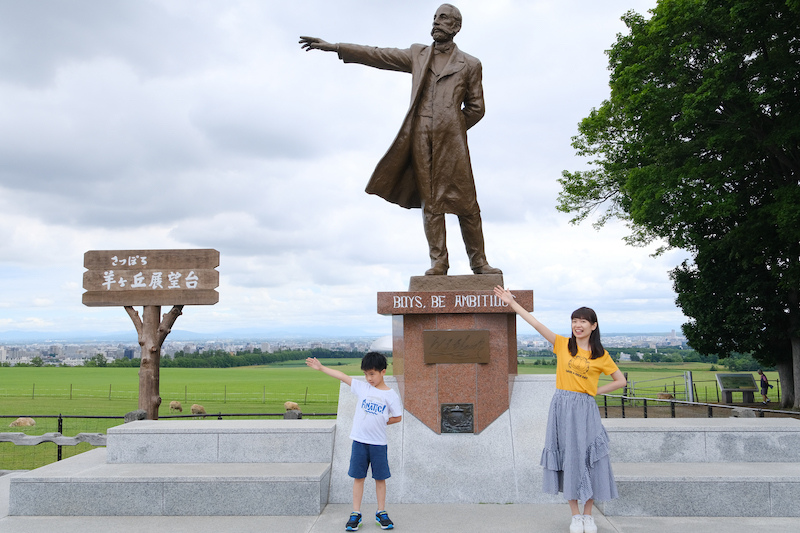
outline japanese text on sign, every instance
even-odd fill
[[[192,270],[185,276],[180,272],[169,272],[165,281],[163,277],[163,272],[157,271],[149,274],[149,281],[143,272],[134,273],[130,279],[122,276],[117,278],[114,270],[104,271],[102,284],[107,290],[111,290],[112,286],[117,285],[121,288],[137,289],[138,288],[155,290],[156,289],[197,289],[199,279],[196,273]],[[183,285],[181,285],[181,278],[183,278]]]

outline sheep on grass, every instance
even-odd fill
[[[28,417],[20,417],[10,423],[8,427],[32,427],[36,425],[35,419]]]
[[[191,413],[194,415],[204,415],[207,413],[206,412],[205,408],[201,405],[197,404],[193,404],[191,407]]]
[[[290,401],[286,401],[284,405],[286,411],[284,414],[284,419],[302,419],[302,413],[297,403]]]
[[[171,401],[169,405],[169,407],[170,413],[175,412],[175,411],[182,412],[182,405],[180,401]]]

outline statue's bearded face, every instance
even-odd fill
[[[434,16],[433,25],[431,32],[431,36],[438,42],[452,40],[460,29],[461,25],[460,16],[459,18],[453,8],[447,5],[444,5],[439,8]]]

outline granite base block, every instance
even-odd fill
[[[613,462],[628,463],[648,462],[657,463],[749,463],[781,461],[790,462],[800,462],[800,420],[785,418],[697,418],[667,419],[603,419],[611,440],[611,456]]]
[[[800,464],[794,463],[613,463],[620,498],[609,502],[597,502],[598,507],[606,516],[733,516],[749,517],[762,516],[800,516],[798,510],[791,505],[800,498]]]
[[[605,516],[741,516],[745,517],[764,516],[772,516],[770,505],[770,484],[765,482],[745,482],[741,481],[723,482],[701,482],[673,483],[666,481],[630,482],[617,480],[619,498],[608,502],[598,502],[598,507]]]
[[[10,484],[9,514],[28,516],[54,515],[59,516],[117,516],[206,515],[210,516],[233,515],[316,515],[327,504],[330,481],[330,463],[201,463],[179,464],[107,464],[105,449],[97,449],[15,477]]]
[[[800,479],[796,482],[775,482],[770,484],[771,516],[800,517],[800,507],[797,506],[800,499]]]
[[[126,434],[123,439],[112,433],[110,427],[108,435],[108,462],[113,464],[120,463],[131,463],[135,464],[148,463],[210,463],[217,462],[218,450],[218,434],[193,434],[181,433],[176,435],[164,434]]]
[[[105,483],[75,483],[68,481],[46,481],[41,483],[32,483],[12,484],[9,503],[9,515],[31,516],[137,516],[160,515],[161,483],[140,483],[121,485],[116,485]]]
[[[325,420],[144,420],[113,427],[108,430],[108,463],[238,463],[331,462],[336,421]]]
[[[727,432],[715,432],[706,434],[706,445],[708,460],[712,462],[771,462],[777,460],[785,462],[791,461],[800,462],[800,420],[792,419],[782,419],[788,422],[797,424],[794,432],[764,430],[756,431],[739,430]],[[751,423],[760,419],[748,419]]]
[[[164,483],[163,488],[163,514],[169,516],[192,516],[196,515],[215,516],[289,516],[318,515],[327,503],[321,499],[320,484],[329,482],[326,476],[317,482],[289,481],[277,482],[273,480],[241,483],[220,481],[208,482],[186,482]]]

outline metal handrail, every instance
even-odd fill
[[[796,411],[791,411],[772,409],[767,409],[725,404],[713,404],[701,402],[691,402],[673,399],[663,399],[643,397],[636,397],[624,395],[604,394],[600,394],[605,398],[617,398],[621,400],[635,401],[651,401],[675,404],[681,404],[689,406],[704,406],[710,409],[714,408],[741,409],[746,409],[754,411],[758,413],[763,417],[763,413],[780,414],[791,415],[789,416],[800,417],[800,412]],[[624,401],[620,402],[624,409]],[[644,407],[646,410],[646,402]]]

